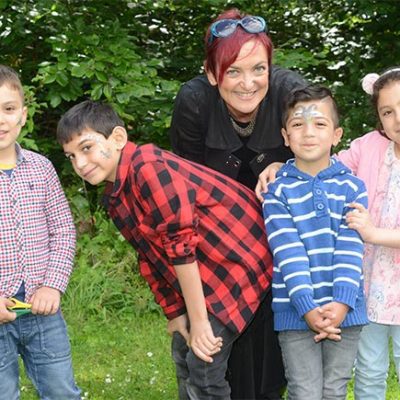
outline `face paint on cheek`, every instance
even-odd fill
[[[17,126],[21,126],[22,124],[22,122],[23,116],[21,115],[15,125],[17,128]]]
[[[102,149],[101,151],[100,149],[100,152],[103,156],[104,158],[109,159],[111,158],[111,154],[112,154],[110,149],[106,150]]]

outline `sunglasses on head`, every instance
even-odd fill
[[[236,30],[239,24],[247,33],[257,33],[266,32],[266,24],[265,20],[261,17],[257,16],[247,16],[239,20],[237,19],[225,19],[219,20],[213,23],[210,30],[211,34],[210,37],[209,44],[211,44],[214,38],[224,38],[229,36],[233,34]]]

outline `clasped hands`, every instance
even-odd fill
[[[306,313],[304,317],[308,325],[316,334],[314,337],[315,342],[317,343],[325,339],[329,339],[335,341],[340,341],[341,337],[340,335],[341,331],[339,327],[348,312],[349,307],[343,303],[335,302],[331,302],[319,307],[318,307]]]
[[[185,338],[187,345],[191,348],[195,355],[204,361],[209,363],[213,362],[213,358],[211,356],[217,353],[221,350],[223,343],[222,337],[215,337],[210,323],[208,319],[196,321],[192,321],[190,325],[190,333],[188,328],[189,327],[187,313],[180,316],[168,321],[167,328],[167,332],[172,336],[173,332],[178,332]]]

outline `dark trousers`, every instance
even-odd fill
[[[221,322],[211,315],[208,316],[215,336],[223,338],[223,346],[220,352],[214,355],[212,364],[205,362],[198,358],[187,345],[185,340],[180,333],[174,331],[172,342],[172,354],[176,367],[179,395],[179,400],[231,400],[229,384],[226,379],[227,365],[233,342],[237,338],[238,334],[234,333],[226,328]]]
[[[281,399],[281,395],[285,388],[286,384],[283,362],[277,334],[274,330],[273,325],[273,316],[271,308],[272,300],[272,296],[271,291],[269,291],[250,324],[238,339],[234,342],[228,364],[228,372],[227,376],[231,389],[231,399],[236,400],[258,400],[265,399],[272,400]]]

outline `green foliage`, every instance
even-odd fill
[[[201,72],[204,58],[203,38],[207,25],[224,9],[237,7],[245,12],[265,16],[275,48],[275,63],[298,71],[312,82],[319,82],[331,86],[335,93],[343,115],[342,121],[347,141],[362,134],[375,126],[375,117],[367,97],[360,88],[360,80],[367,72],[378,72],[397,64],[400,51],[400,8],[397,1],[387,0],[209,0],[170,0],[0,0],[0,36],[1,62],[15,68],[21,75],[25,90],[28,109],[27,123],[19,139],[24,147],[40,151],[51,158],[61,176],[69,198],[79,233],[76,267],[66,295],[63,300],[66,313],[71,321],[72,339],[78,381],[83,388],[87,399],[147,399],[174,398],[176,390],[167,348],[169,339],[158,333],[164,329],[165,321],[138,272],[136,252],[123,239],[98,206],[101,188],[85,187],[73,173],[71,166],[62,156],[61,150],[54,140],[56,125],[61,115],[74,104],[87,98],[110,101],[126,122],[131,139],[142,143],[151,141],[168,148],[168,129],[170,124],[174,97],[180,85]],[[399,398],[397,384],[392,368],[389,382],[390,398]],[[168,362],[162,356],[152,363],[145,354],[150,351],[156,354],[167,354]],[[24,398],[35,398],[28,384],[23,392]]]
[[[137,255],[133,248],[129,245],[117,230],[113,224],[101,209],[91,210],[86,190],[76,189],[73,193],[69,193],[70,202],[78,232],[77,252],[75,269],[65,296],[65,300],[67,309],[74,312],[75,316],[83,320],[89,315],[106,321],[110,318],[137,317],[149,312],[161,314],[161,309],[155,302],[152,294],[139,273],[137,262]]]

